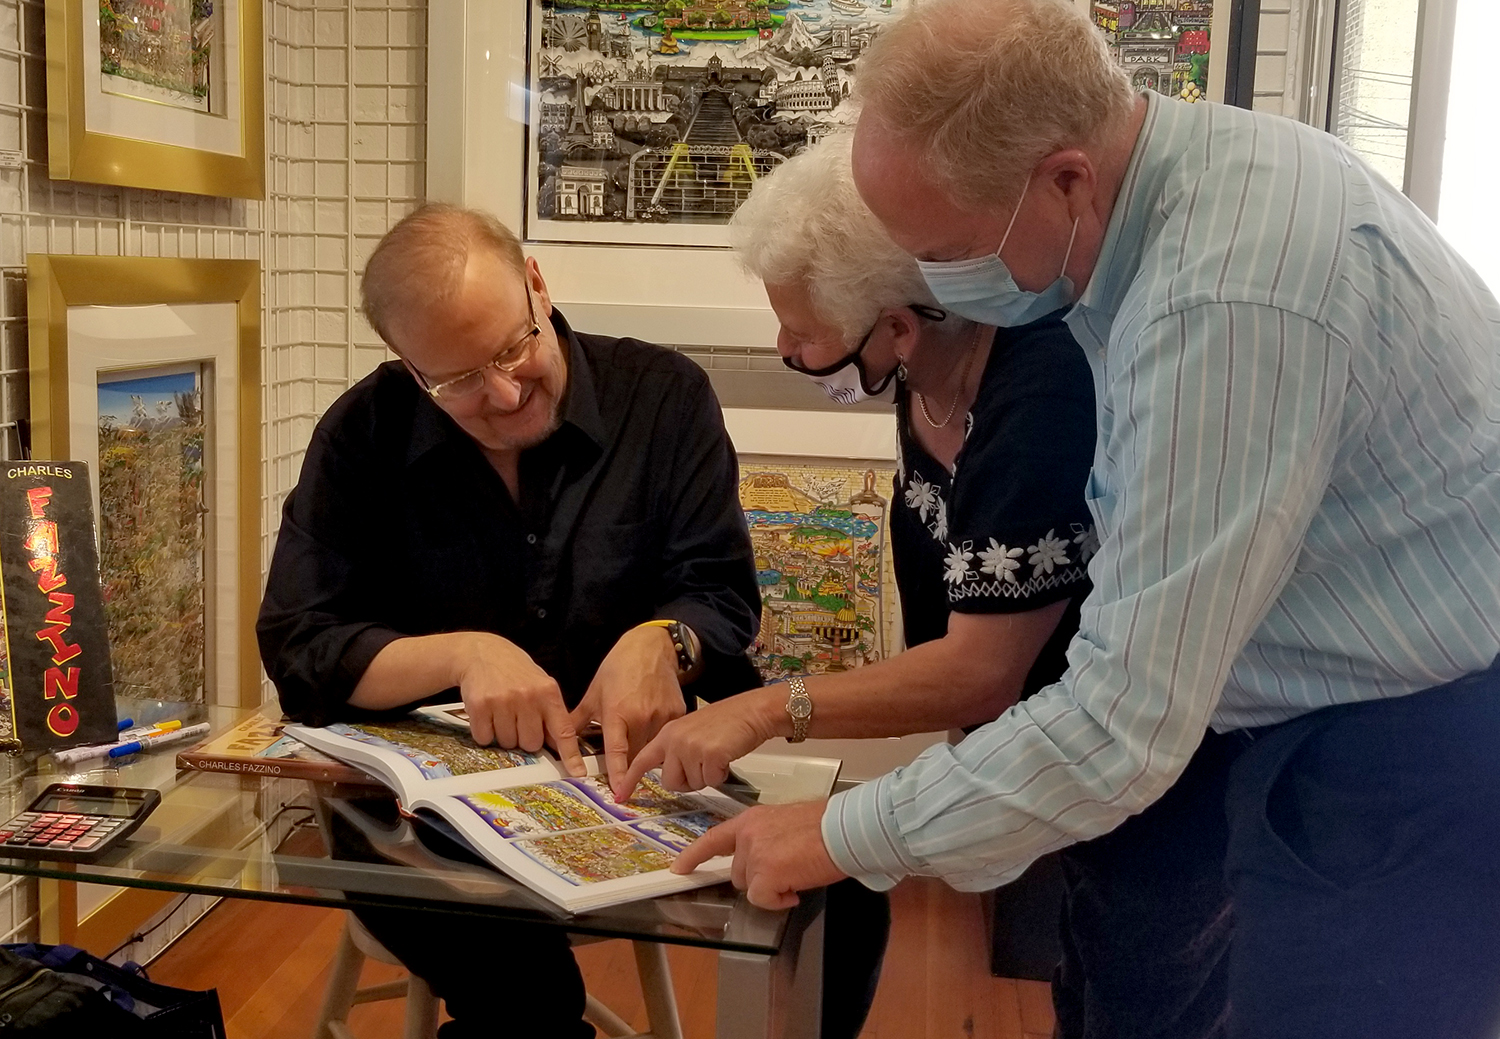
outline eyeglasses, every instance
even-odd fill
[[[416,371],[419,380],[428,394],[437,402],[452,402],[473,395],[484,386],[488,372],[492,369],[508,374],[516,370],[533,355],[542,329],[536,319],[529,285],[526,290],[531,327],[517,343],[501,351],[484,365],[437,384],[429,384],[425,376]]]

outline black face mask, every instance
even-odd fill
[[[880,381],[877,387],[871,385],[869,376],[862,362],[862,353],[879,321],[863,336],[854,350],[841,360],[819,369],[811,369],[796,364],[789,358],[782,358],[786,367],[814,379],[834,402],[849,405],[875,398],[884,392],[901,370],[899,365]],[[916,313],[933,321],[941,321],[946,316],[944,312],[921,304],[908,306]]]

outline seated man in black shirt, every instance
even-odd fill
[[[455,688],[466,704],[476,740],[534,751],[549,742],[572,773],[582,771],[576,735],[592,721],[601,724],[609,773],[621,777],[632,755],[687,707],[683,684],[710,700],[760,683],[744,651],[754,635],[759,604],[751,546],[737,497],[737,463],[705,373],[681,355],[640,341],[576,334],[552,305],[541,273],[508,230],[482,213],[431,204],[406,217],[387,234],[368,261],[362,286],[365,314],[401,360],[384,364],[337,400],[314,430],[297,487],[288,497],[258,625],[262,657],[288,715],[315,725],[365,710],[395,709]],[[593,1036],[582,1016],[584,987],[562,930],[452,918],[441,935],[416,911],[359,910],[366,927],[443,997],[454,1020],[442,1027],[443,1039],[494,1034],[493,978],[548,979],[549,989],[506,1002],[504,1025],[514,1035]]]

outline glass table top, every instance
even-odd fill
[[[162,802],[131,836],[92,863],[0,856],[0,873],[343,908],[360,905],[404,907],[435,914],[460,913],[558,926],[575,933],[774,954],[785,936],[789,913],[759,910],[727,883],[571,916],[489,866],[463,860],[464,852],[425,825],[399,815],[391,795],[380,787],[338,785],[177,769],[176,753],[199,741],[191,740],[126,758],[95,760],[69,768],[45,754],[12,758],[11,815],[21,811],[51,782],[72,782],[159,790]],[[213,736],[251,713],[246,709],[122,701],[121,714],[142,723],[168,717],[211,722]],[[297,824],[291,839],[284,839],[289,818]],[[330,836],[339,856],[330,855]]]

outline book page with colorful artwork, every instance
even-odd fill
[[[702,886],[729,879],[730,858],[716,858],[686,877],[673,874],[668,869],[677,854],[711,827],[742,810],[738,803],[712,789],[679,795],[663,788],[656,773],[648,774],[630,801],[617,803],[602,775],[501,787],[453,796],[419,798],[412,807],[433,810],[448,820],[484,858],[571,913]]]
[[[629,801],[617,803],[595,757],[585,757],[589,775],[571,778],[550,753],[530,754],[474,744],[460,705],[443,705],[443,709],[422,708],[406,718],[377,722],[337,723],[319,729],[289,724],[285,733],[334,757],[366,768],[393,788],[408,811],[428,810],[442,816],[489,862],[571,913],[703,886],[729,879],[730,858],[713,859],[688,876],[673,875],[668,868],[678,853],[710,827],[738,813],[740,804],[714,789],[681,794],[664,789],[656,772],[647,775]]]
[[[392,720],[335,723],[319,728],[297,725],[287,725],[285,733],[333,757],[368,770],[392,788],[406,805],[420,796],[463,793],[516,783],[541,782],[562,778],[566,772],[549,752],[533,753],[477,745],[465,730],[416,715]],[[600,769],[595,758],[584,759],[592,774]]]

